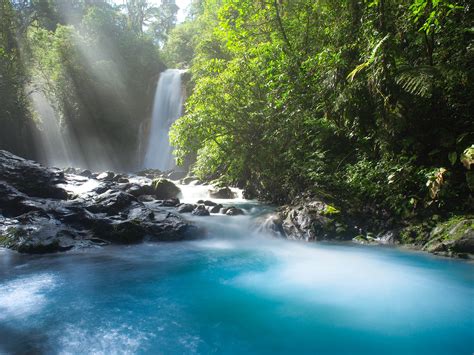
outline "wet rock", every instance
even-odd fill
[[[156,200],[155,196],[151,195],[139,195],[137,199],[139,200],[137,201],[144,202],[151,202],[156,201]]]
[[[216,204],[218,205],[213,206],[208,209],[210,213],[220,213],[220,211],[223,207],[224,206],[220,204]]]
[[[288,239],[304,240],[309,241],[327,239],[346,239],[350,237],[344,224],[339,218],[339,212],[335,207],[315,198],[306,197],[295,200],[291,205],[282,206],[278,213],[279,217],[282,221],[282,227]]]
[[[129,179],[125,177],[122,176],[120,177],[119,178],[114,181],[116,181],[120,184],[125,184],[129,183]]]
[[[195,238],[202,232],[178,215],[162,208],[155,201],[157,194],[166,195],[174,195],[180,190],[168,180],[151,185],[149,180],[143,179],[136,183],[120,183],[121,179],[128,179],[124,176],[106,173],[101,177],[100,186],[93,188],[87,187],[81,191],[81,186],[89,183],[93,187],[98,181],[84,176],[68,174],[45,168],[33,162],[27,161],[5,152],[0,152],[0,196],[0,245],[24,253],[47,253],[108,244],[123,244],[138,243],[145,240],[170,241]],[[67,191],[55,185],[59,183],[74,194],[73,200],[56,199]],[[178,206],[179,200],[174,196],[164,198],[162,204],[168,206]],[[150,202],[143,203],[147,198],[140,192],[151,191],[153,196]],[[29,173],[36,179],[35,184],[24,179]],[[126,191],[133,191],[140,197],[140,201],[136,196]]]
[[[97,175],[96,179],[100,181],[113,181],[115,176],[115,173],[108,171],[109,172],[104,172]]]
[[[177,198],[181,191],[180,190],[174,183],[166,179],[156,179],[152,181],[152,186],[154,190],[154,195],[159,199],[163,200],[168,199]]]
[[[8,227],[0,232],[0,246],[6,247],[22,253],[29,253],[33,254],[40,253],[49,253],[69,250],[73,248],[75,244],[75,239],[81,238],[78,232],[68,228],[58,221],[41,212],[34,211],[26,214],[19,219],[17,224],[13,227]]]
[[[137,173],[138,176],[143,176],[152,179],[156,178],[161,177],[163,173],[160,170],[156,169],[146,169]]]
[[[3,182],[0,182],[0,212],[3,216],[10,217],[14,217],[30,211],[41,209],[35,202],[30,200],[28,196],[22,193],[13,187]]]
[[[206,206],[215,206],[218,204],[214,202],[209,200],[206,200],[201,203],[204,204]]]
[[[223,187],[225,188],[220,188],[209,190],[209,195],[211,198],[220,199],[234,199],[235,197],[235,195],[229,187]]]
[[[226,210],[225,214],[229,216],[243,215],[244,213],[244,211],[242,209],[234,207],[230,207]]]
[[[56,185],[66,182],[62,171],[55,169],[51,169],[45,168],[35,162],[18,157],[4,150],[0,150],[0,180],[13,187],[19,191],[29,196],[56,199],[67,199],[68,195],[66,191]]]
[[[161,201],[160,205],[166,207],[175,207],[179,205],[180,204],[180,200],[177,198],[171,198],[173,199],[169,199]]]
[[[450,256],[461,256],[470,254],[474,254],[474,218],[456,217],[439,224],[430,234],[430,240],[423,246],[423,250],[434,253]]]
[[[187,176],[182,179],[181,179],[180,183],[184,185],[187,185],[191,183],[192,182],[197,180],[197,178],[193,176]]]
[[[151,195],[160,200],[165,200],[175,198],[177,198],[181,191],[174,183],[170,181],[165,179],[160,178],[155,180],[150,184],[145,184],[141,185],[137,184],[130,184],[126,189],[127,193],[131,194],[137,197],[141,195]]]
[[[196,207],[197,206],[192,204],[188,204],[184,203],[186,204],[182,204],[177,208],[177,212],[182,213],[189,213],[193,212],[193,211]]]
[[[397,230],[391,230],[385,232],[379,233],[375,239],[379,244],[392,245],[397,244],[399,240],[399,231]]]
[[[169,179],[174,180],[180,180],[186,177],[187,173],[188,172],[175,171],[171,171],[164,175],[164,176]]]
[[[200,216],[209,216],[210,214],[210,213],[206,208],[204,205],[198,205],[192,212],[193,215]]]
[[[90,170],[85,169],[87,170],[84,170],[78,173],[78,175],[85,177],[90,178],[94,175],[93,174]]]
[[[272,214],[261,217],[257,219],[256,226],[258,231],[262,233],[268,234],[280,238],[285,236],[282,226],[282,221],[277,214]]]
[[[109,215],[117,214],[126,208],[131,205],[132,202],[137,201],[135,197],[127,193],[121,191],[113,190],[109,190],[104,193],[99,195],[86,207],[90,212],[97,213],[105,213]]]

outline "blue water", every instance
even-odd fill
[[[210,231],[206,239],[188,242],[147,244],[125,247],[113,247],[49,256],[23,256],[0,249],[0,353],[120,354],[125,353],[176,354],[200,353],[235,354],[473,354],[474,347],[474,265],[463,261],[440,258],[426,254],[379,247],[366,247],[347,244],[309,244],[272,239],[252,232],[249,216],[233,217],[213,216],[201,219]]]

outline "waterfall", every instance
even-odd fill
[[[155,94],[152,116],[151,127],[149,133],[148,144],[145,153],[144,164],[144,168],[155,168],[164,171],[169,170],[175,167],[174,160],[172,154],[173,149],[170,145],[169,140],[169,130],[171,126],[182,114],[183,96],[181,81],[182,70],[174,69],[168,69],[160,74]]]

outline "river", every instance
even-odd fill
[[[275,238],[256,231],[254,220],[270,207],[240,199],[231,202],[245,209],[246,216],[229,216],[191,217],[209,231],[206,238],[191,241],[168,243],[147,243],[131,246],[99,248],[53,255],[27,256],[0,249],[0,353],[121,354],[149,353],[154,354],[280,354],[391,354],[472,354],[474,350],[474,267],[472,263],[392,248],[342,244],[294,242]],[[202,187],[184,189],[190,202],[199,197]]]

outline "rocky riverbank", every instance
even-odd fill
[[[474,259],[474,215],[456,215],[442,218],[436,214],[429,219],[414,221],[404,221],[397,223],[392,220],[380,220],[375,223],[365,221],[358,215],[346,212],[341,209],[318,198],[304,195],[296,199],[289,205],[281,206],[271,220],[272,229],[289,239],[312,241],[328,240],[351,241],[361,244],[374,245],[400,245],[444,256]]]
[[[162,173],[155,171],[148,171],[139,175],[117,174],[113,172],[93,173],[89,170],[69,169],[63,170],[43,167],[35,162],[24,159],[5,151],[0,151],[0,246],[12,249],[23,253],[46,253],[113,244],[131,244],[146,241],[177,241],[200,237],[206,232],[185,219],[181,214],[190,213],[197,216],[207,216],[211,213],[220,213],[232,216],[243,214],[241,209],[206,200],[198,201],[194,204],[184,204],[179,201],[180,189],[172,182],[164,178],[155,178]],[[217,199],[234,197],[233,193],[228,187],[209,191],[209,195]]]
[[[125,244],[138,243],[145,240],[158,241],[176,241],[195,237],[200,234],[198,228],[185,220],[179,215],[162,208],[166,201],[178,202],[174,199],[179,192],[178,188],[166,180],[160,180],[153,185],[151,179],[143,178],[132,181],[127,176],[111,173],[93,174],[89,171],[83,171],[79,174],[65,173],[61,170],[45,168],[34,162],[23,159],[4,151],[0,151],[0,246],[26,253],[41,253],[63,251],[78,248],[116,244]],[[154,202],[147,204],[145,195],[152,196]]]
[[[87,170],[69,169],[64,170],[48,168],[0,150],[0,246],[26,253],[46,253],[113,244],[131,244],[146,241],[177,241],[200,237],[206,232],[184,218],[186,214],[204,217],[214,213],[236,216],[244,214],[243,210],[232,205],[219,203],[219,199],[232,199],[236,197],[234,192],[226,187],[209,190],[208,197],[218,201],[200,200],[195,203],[179,203],[180,189],[173,182],[161,176],[177,178],[176,173],[163,174],[157,171],[146,171],[136,175],[118,174],[113,172],[93,173]],[[362,244],[374,244],[403,245],[440,255],[467,258],[474,258],[474,216],[453,216],[444,219],[438,216],[418,222],[395,223],[391,220],[368,223],[352,212],[310,195],[301,195],[290,204],[277,208],[276,212],[261,222],[261,228],[273,235],[289,239],[309,241],[331,240],[350,241]],[[192,179],[181,176],[183,183],[189,183]]]

